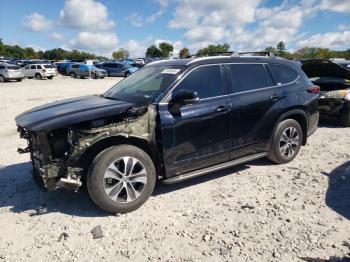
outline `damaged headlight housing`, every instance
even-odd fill
[[[346,89],[342,90],[339,90],[331,91],[321,95],[320,97],[321,99],[324,98],[343,99],[350,101],[350,89]]]

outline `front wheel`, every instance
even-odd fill
[[[77,77],[75,73],[73,72],[72,72],[69,74],[71,78],[76,78]]]
[[[145,203],[152,193],[156,182],[156,172],[153,162],[146,152],[137,147],[129,145],[115,146],[101,152],[93,161],[87,180],[87,185],[90,196],[97,206],[110,213],[125,213],[130,212],[138,208]]]
[[[291,161],[296,157],[300,150],[303,140],[303,136],[302,129],[300,125],[296,120],[292,119],[288,119],[279,123],[275,131],[273,138],[271,147],[268,153],[268,158],[273,162],[278,164],[282,164],[287,163]]]
[[[128,72],[127,72],[125,73],[125,77],[127,77],[131,74]]]
[[[53,76],[48,76],[47,78],[50,80],[54,79],[53,78]]]
[[[1,74],[0,77],[0,82],[2,82],[2,83],[6,81],[6,80]]]
[[[35,75],[36,80],[41,80],[42,78],[41,74],[38,73],[36,74]]]

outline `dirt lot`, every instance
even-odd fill
[[[117,78],[101,80],[81,80],[59,77],[53,80],[25,80],[21,83],[6,83],[0,85],[0,231],[0,261],[125,261],[130,260],[145,261],[322,261],[315,258],[343,261],[350,256],[350,129],[324,123],[309,140],[307,146],[303,147],[299,156],[291,164],[276,166],[265,160],[261,160],[179,184],[168,186],[158,184],[154,194],[143,207],[127,215],[111,216],[96,208],[86,193],[53,192],[42,195],[32,181],[30,171],[29,156],[16,154],[17,147],[26,145],[18,137],[14,120],[16,115],[34,106],[64,98],[88,94],[101,93],[117,82]],[[105,237],[93,240],[91,229],[100,224]],[[49,212],[42,215],[33,215],[41,205],[43,198]]]

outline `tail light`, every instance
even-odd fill
[[[310,87],[306,90],[310,93],[316,94],[320,93],[320,87],[318,86],[312,86]]]

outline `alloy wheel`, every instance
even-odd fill
[[[300,142],[299,139],[299,134],[298,130],[294,127],[287,127],[282,133],[279,144],[279,149],[282,156],[286,158],[290,158],[294,156],[297,151]]]
[[[143,192],[147,183],[147,173],[145,168],[141,161],[133,157],[126,156],[118,159],[114,161],[110,164],[105,172],[103,184],[106,195],[111,199],[116,202],[121,203],[129,203],[136,200]]]

